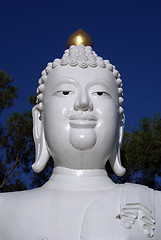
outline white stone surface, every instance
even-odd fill
[[[105,163],[109,159],[114,172],[118,175],[124,175],[125,169],[121,166],[120,155],[120,148],[122,140],[124,127],[122,84],[118,71],[107,60],[103,61],[95,53],[91,56],[91,48],[75,47],[66,51],[61,60],[56,60],[48,65],[39,81],[37,104],[33,109],[34,131],[34,137],[36,149],[36,160],[32,168],[38,172],[44,168],[50,156],[54,157],[55,167],[50,179],[45,185],[38,189],[26,191],[0,194],[0,240],[63,240],[67,239],[74,240],[146,240],[150,238],[160,240],[161,232],[161,193],[140,185],[128,184],[121,185],[112,183],[104,169]],[[94,56],[95,61],[91,60]]]
[[[109,240],[113,239],[118,240],[122,239],[131,240],[145,240],[149,239],[146,235],[144,224],[146,224],[140,218],[136,218],[134,223],[130,229],[124,227],[121,223],[121,221],[118,216],[121,214],[121,199],[122,185],[115,184],[109,179],[104,170],[75,170],[59,167],[54,169],[53,174],[48,182],[44,186],[39,189],[12,193],[1,194],[0,235],[2,240],[18,240],[22,239],[39,240],[46,238],[50,240],[54,239],[59,240],[69,239],[74,240],[99,240],[97,239]],[[160,192],[154,191],[149,189],[150,193],[153,192],[154,198],[150,206],[155,206],[154,217],[156,221],[153,239],[158,240],[160,239],[160,227],[161,217],[160,213],[161,205]],[[145,204],[149,204],[148,199],[144,199],[144,196],[147,197],[146,188],[142,186],[137,185],[142,193]],[[134,215],[141,210],[134,208],[134,209]],[[129,213],[128,219],[132,219],[133,215]],[[135,202],[136,197],[134,193],[132,198]],[[147,228],[147,233],[150,233],[149,228]]]

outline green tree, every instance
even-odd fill
[[[17,93],[18,91],[18,87],[17,87],[12,84],[16,81],[13,79],[11,79],[11,76],[7,74],[4,70],[0,70],[0,112],[1,114],[2,110],[6,109],[12,106],[13,106],[14,100],[14,98],[18,97]]]
[[[33,164],[35,156],[33,136],[32,130],[33,126],[32,119],[32,115],[31,111],[26,111],[21,114],[17,112],[8,117],[7,121],[3,127],[3,133],[0,138],[1,148],[1,153],[3,153],[3,161],[1,160],[2,166],[2,170],[3,172],[0,179],[1,180],[0,189],[3,192],[9,191],[22,190],[40,186],[45,183],[48,179],[52,171],[53,164],[51,160],[47,165],[46,170],[38,174],[34,173],[31,168],[32,163]],[[34,103],[35,105],[36,96],[32,94],[29,98],[29,101],[33,107]]]
[[[14,100],[17,96],[18,97],[17,93],[18,91],[18,87],[13,85],[15,81],[15,80],[10,78],[12,77],[3,70],[0,70],[0,113],[1,115],[2,111],[12,106],[13,106]],[[4,180],[5,176],[6,169],[6,165],[4,163],[4,149],[2,145],[2,144],[4,140],[4,128],[1,124],[0,127],[0,183]]]

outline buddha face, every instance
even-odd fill
[[[98,66],[94,68],[89,67],[85,69],[79,67],[63,66],[58,65],[58,66],[50,71],[47,78],[44,89],[43,109],[42,118],[45,137],[47,143],[48,151],[55,161],[55,165],[78,169],[82,169],[103,168],[113,149],[116,141],[118,125],[118,95],[115,77],[107,68],[102,68]]]

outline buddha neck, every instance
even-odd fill
[[[49,180],[44,186],[45,187],[55,189],[65,190],[88,191],[94,191],[108,189],[112,188],[116,186],[108,176],[106,171],[102,169],[81,170],[72,169],[61,167],[55,167],[53,171],[53,173]]]

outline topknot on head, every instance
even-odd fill
[[[107,67],[103,59],[96,54],[92,49],[92,47],[88,46],[85,47],[85,46],[81,44],[77,46],[74,45],[70,46],[70,48],[66,50],[65,51],[63,56],[61,60],[60,61],[60,65],[65,66],[69,64],[70,66],[74,67],[78,65],[79,67],[83,68],[87,68],[88,66],[93,67],[99,66],[103,68]]]

